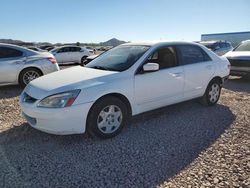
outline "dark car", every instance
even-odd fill
[[[83,61],[81,65],[84,66],[86,65],[93,60],[98,56],[100,55],[92,55],[90,56],[89,56]]]
[[[230,51],[234,49],[233,48],[230,42],[224,41],[200,41],[199,43],[205,46],[209,49],[216,53],[217,55],[221,56]]]
[[[223,56],[225,57],[230,61],[231,65],[231,70],[230,75],[240,76],[244,76],[245,77],[250,78],[250,40],[246,40],[246,41],[241,42],[234,50],[227,53]]]

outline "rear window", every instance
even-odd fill
[[[0,58],[6,58],[21,57],[23,54],[23,52],[12,48],[6,47],[0,47]]]
[[[204,50],[197,46],[189,45],[181,45],[183,46],[178,46],[178,47],[180,54],[180,64],[185,65],[196,63],[208,61],[212,60],[211,59]]]

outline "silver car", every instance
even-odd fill
[[[14,45],[8,44],[4,44],[0,43],[0,85],[19,84],[24,88],[28,83],[34,79],[46,74],[60,70],[56,60],[53,55],[47,52],[43,52],[43,53],[32,50],[22,47]]]

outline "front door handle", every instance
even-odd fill
[[[24,62],[22,61],[14,61],[13,64],[22,64]]]

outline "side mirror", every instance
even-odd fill
[[[159,69],[159,64],[155,63],[145,63],[147,64],[143,65],[143,71],[146,72],[152,72],[160,70]]]

